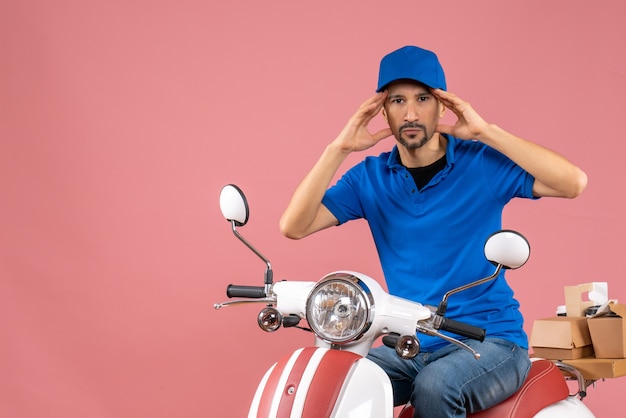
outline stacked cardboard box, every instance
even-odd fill
[[[599,310],[595,315],[588,319],[588,326],[596,358],[626,358],[626,305],[622,305],[615,303],[608,303],[604,311]]]
[[[608,303],[604,312],[592,317],[553,317],[536,320],[533,324],[530,341],[535,356],[556,360],[561,360],[578,368],[587,379],[596,380],[602,378],[618,377],[626,375],[626,306],[615,303]]]
[[[534,321],[531,334],[530,343],[536,356],[548,359],[562,360],[565,359],[575,359],[593,356],[594,351],[586,317],[565,317],[557,316]]]

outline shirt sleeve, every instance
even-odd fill
[[[345,174],[340,179],[336,184],[327,190],[322,200],[322,204],[336,217],[340,224],[353,220],[363,218],[364,216],[358,187],[359,183],[358,179],[363,173],[363,168],[364,164],[360,163],[352,168]]]
[[[539,199],[539,197],[535,197],[532,192],[535,179],[531,174],[527,172],[503,154],[486,145],[483,155],[483,159],[484,175],[491,191],[495,195],[501,200],[506,202],[512,198],[516,197],[532,199]]]

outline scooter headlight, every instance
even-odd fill
[[[373,298],[369,289],[364,282],[354,275],[347,273],[333,273],[320,280],[313,288],[307,300],[306,309],[306,318],[313,331],[321,338],[331,343],[337,344],[346,343],[359,339],[369,328],[372,322],[374,314]]]

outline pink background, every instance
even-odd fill
[[[381,273],[365,222],[357,222],[296,242],[282,237],[276,225],[293,189],[362,101],[374,93],[379,57],[400,46],[414,43],[437,51],[447,71],[449,90],[470,101],[484,117],[515,133],[561,152],[587,172],[590,185],[578,200],[514,201],[505,212],[505,226],[523,232],[533,244],[531,261],[509,276],[530,327],[534,319],[553,315],[556,306],[563,303],[563,285],[608,280],[610,297],[626,300],[623,263],[624,210],[623,115],[626,104],[626,3],[621,0],[593,2],[529,0],[512,4],[491,0],[478,2],[360,1],[109,1],[105,2],[24,0],[2,3],[0,18],[0,325],[0,417],[243,417],[259,378],[275,359],[311,340],[296,329],[264,334],[256,325],[258,305],[215,311],[212,303],[224,300],[226,284],[261,284],[264,266],[234,238],[219,211],[218,196],[222,185],[235,182],[247,192],[252,211],[250,224],[242,232],[271,259],[278,279],[315,280],[333,269],[355,269],[381,279]],[[613,379],[591,388],[586,403],[601,417],[623,404],[626,379]],[[392,146],[389,139],[371,151],[373,155]],[[352,157],[346,168],[366,154]]]

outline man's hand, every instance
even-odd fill
[[[520,138],[505,131],[496,125],[488,123],[479,116],[470,105],[453,94],[438,89],[434,89],[430,91],[448,108],[454,112],[458,119],[455,125],[438,125],[436,129],[439,133],[449,134],[464,140],[476,139],[502,153],[533,176],[535,180],[533,186],[533,195],[537,197],[546,196],[573,198],[579,195],[587,185],[587,176],[582,170],[557,153],[535,143]]]
[[[439,99],[444,106],[452,111],[457,116],[457,120],[454,126],[440,124],[436,127],[436,131],[445,134],[450,134],[460,139],[468,140],[479,139],[488,126],[488,123],[473,109],[469,103],[462,100],[454,94],[438,89],[431,89],[432,94]]]
[[[381,111],[388,93],[385,91],[377,94],[366,101],[360,106],[358,110],[350,119],[335,141],[336,145],[338,145],[342,152],[347,153],[355,151],[362,151],[372,147],[383,139],[392,135],[391,129],[387,128],[379,131],[373,134],[369,132],[368,126],[370,121]]]
[[[339,167],[351,152],[366,150],[392,134],[391,129],[387,128],[371,134],[368,128],[369,123],[381,110],[388,94],[384,92],[375,95],[363,103],[358,110],[350,119],[342,131],[331,144],[327,146],[317,162],[296,189],[280,221],[280,230],[286,236],[293,239],[299,239],[318,231],[339,224],[337,218],[321,203],[325,192]]]

